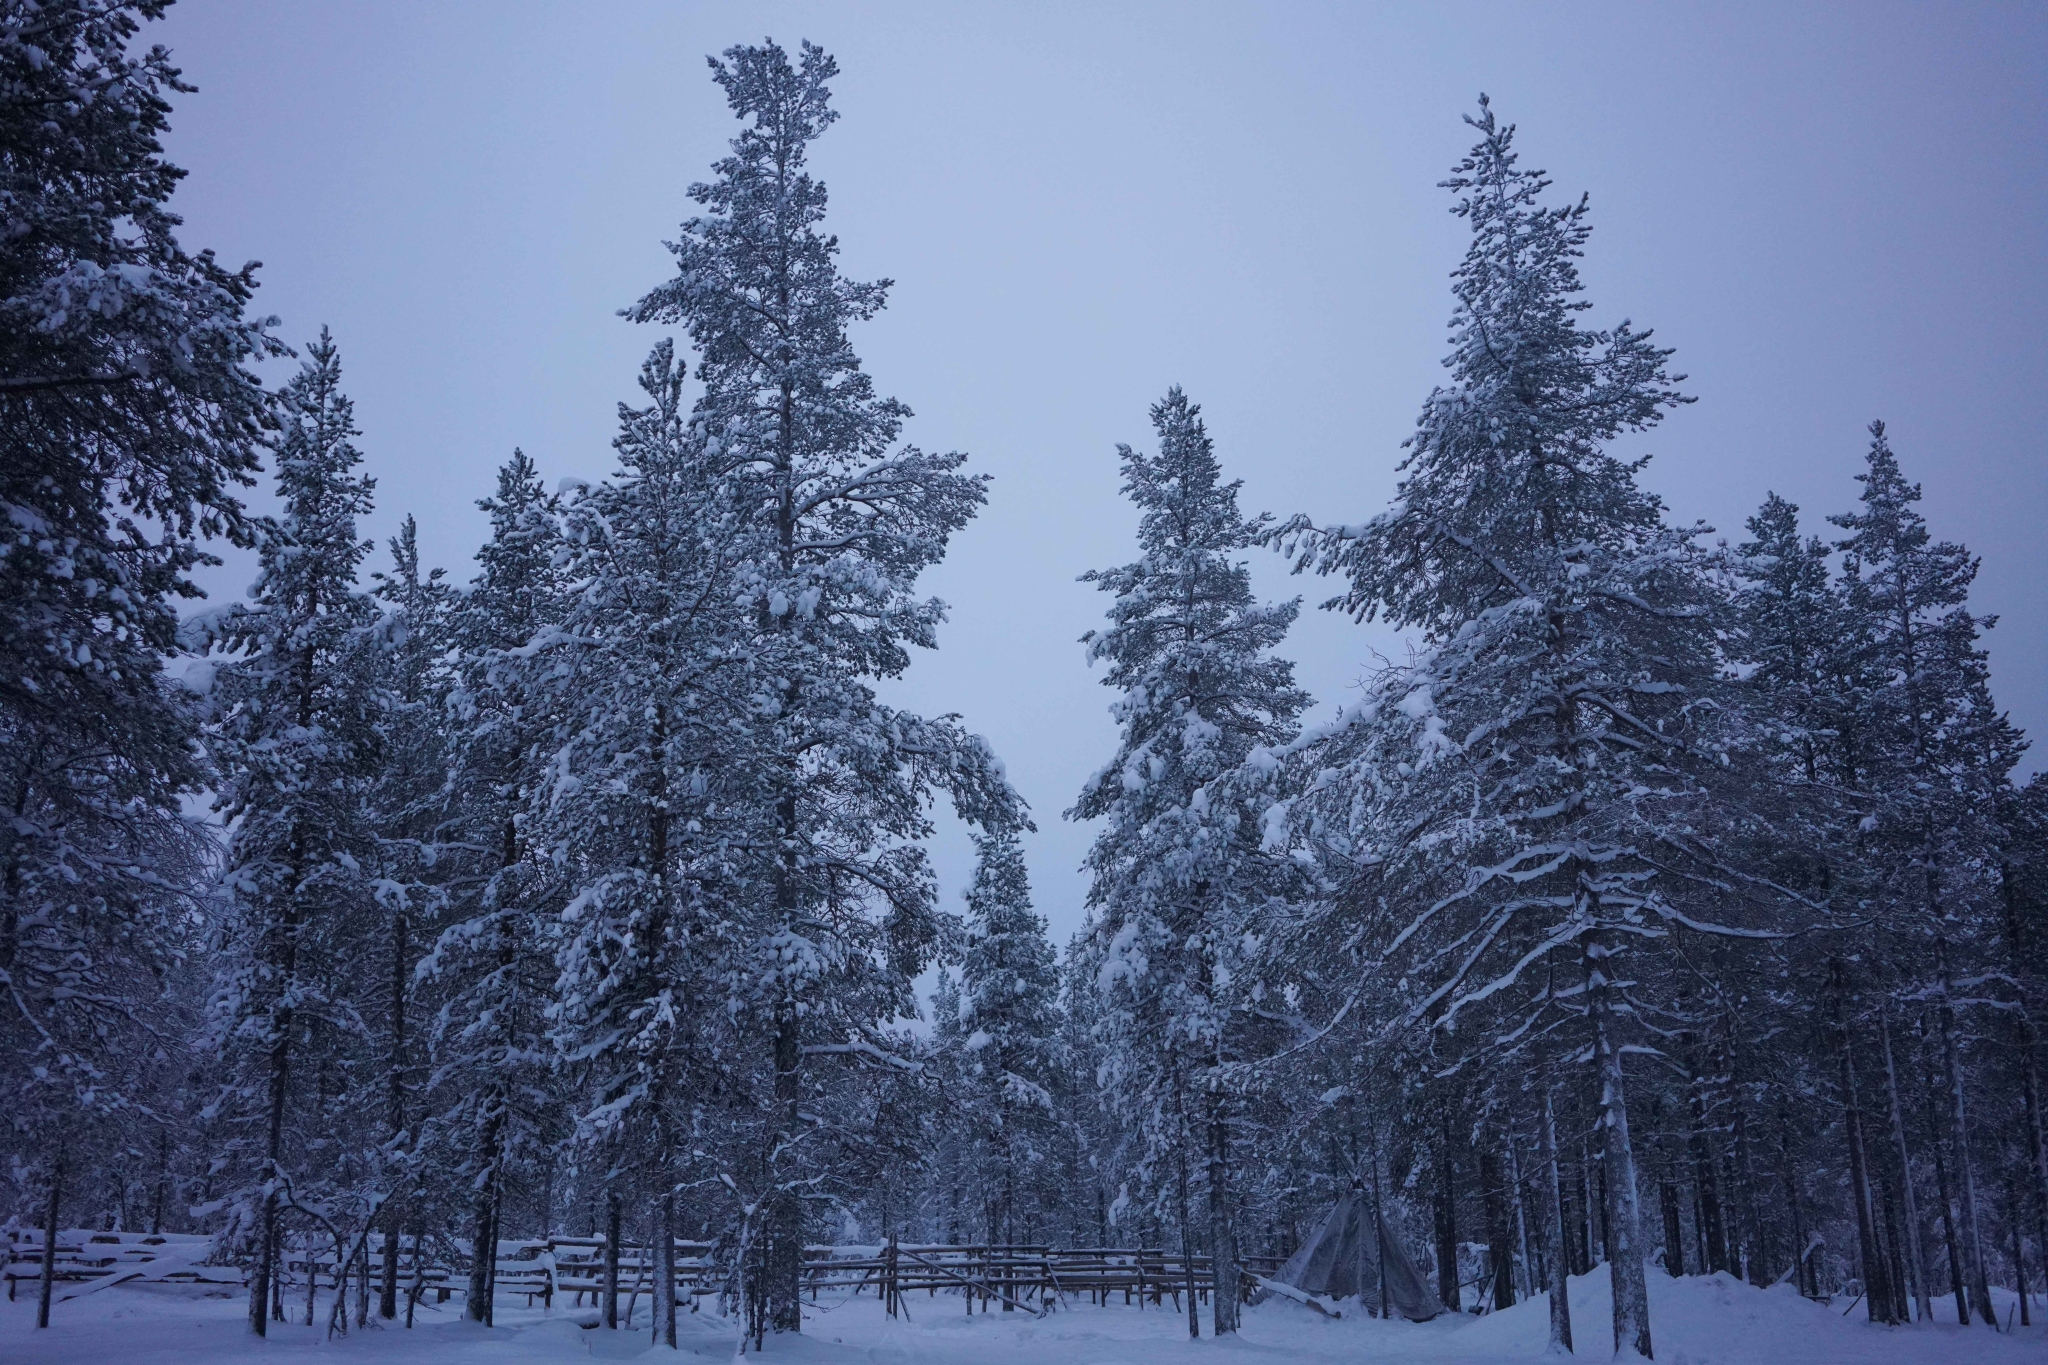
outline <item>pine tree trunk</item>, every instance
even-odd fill
[[[1554,1113],[1549,1083],[1546,1076],[1543,1086],[1542,1139],[1548,1186],[1547,1251],[1546,1258],[1549,1263],[1549,1344],[1551,1351],[1573,1351],[1571,1320],[1568,1293],[1569,1263],[1565,1245],[1567,1213],[1556,1139]]]
[[[1387,1283],[1386,1228],[1377,1136],[1375,1136],[1370,1154],[1373,1193],[1374,1241],[1377,1270],[1377,1293],[1379,1305],[1379,1317],[1390,1320],[1392,1312]]]
[[[389,1004],[391,1049],[388,1065],[388,1134],[395,1144],[406,1129],[405,1096],[406,1016],[408,978],[408,920],[402,910],[394,910],[392,924],[392,954]],[[385,1252],[381,1273],[378,1314],[388,1321],[396,1317],[398,1285],[395,1249],[402,1214],[396,1199],[392,1198],[386,1213]]]
[[[1220,1095],[1212,1096],[1210,1117],[1209,1214],[1212,1263],[1212,1333],[1219,1337],[1235,1332],[1239,1326],[1240,1278],[1230,1199],[1230,1147],[1225,1102]]]
[[[1889,1010],[1880,1015],[1880,1032],[1884,1054],[1888,1115],[1900,1171],[1905,1223],[1903,1234],[1906,1270],[1920,1321],[1932,1316],[1931,1296],[1921,1232],[1921,1224],[1897,1079],[1897,1071],[1889,1028]]]
[[[2022,1203],[2017,1184],[2009,1180],[2007,1185],[2009,1231],[2012,1239],[2012,1251],[2020,1326],[2032,1326],[2025,1263],[2023,1232]]]
[[[1596,1224],[1596,1216],[1592,1194],[1592,1159],[1587,1141],[1582,1134],[1579,1142],[1578,1159],[1574,1167],[1575,1187],[1574,1222],[1573,1231],[1577,1246],[1577,1262],[1574,1273],[1582,1275],[1591,1273],[1596,1266],[1594,1229]]]
[[[1639,1204],[1626,1104],[1625,1074],[1614,1036],[1614,1023],[1606,973],[1607,947],[1591,929],[1582,940],[1587,976],[1587,1017],[1592,1029],[1594,1058],[1599,1085],[1603,1152],[1603,1197],[1612,1290],[1615,1351],[1618,1357],[1631,1351],[1647,1360],[1653,1357],[1647,1285],[1641,1245]],[[1587,923],[1597,919],[1596,905],[1584,917]]]
[[[656,1258],[655,1279],[658,1294],[656,1324],[660,1343],[674,1350],[677,1346],[675,1231],[675,1203],[673,1191],[666,1184],[666,1160],[663,1164],[665,1184],[660,1204],[659,1237]]]
[[[1769,1257],[1765,1227],[1757,1206],[1755,1169],[1746,1107],[1741,1103],[1739,1087],[1733,1102],[1733,1141],[1730,1162],[1732,1182],[1737,1189],[1744,1228],[1744,1249],[1743,1261],[1746,1277],[1754,1286],[1763,1287],[1768,1284],[1765,1267]]]
[[[169,1158],[170,1142],[168,1128],[159,1129],[158,1148],[158,1176],[152,1198],[152,1207],[149,1232],[153,1235],[162,1233],[163,1211],[168,1192],[169,1180]]]
[[[36,1327],[48,1328],[54,1287],[57,1241],[64,1169],[62,1157],[53,1160],[50,1185],[43,1231],[44,1237]]]
[[[414,1325],[415,1312],[425,1289],[425,1225],[416,1215],[412,1230],[411,1281],[406,1301],[405,1325],[409,1331]]]
[[[1840,962],[1830,962],[1830,985],[1833,996],[1850,1177],[1850,1196],[1857,1224],[1860,1268],[1864,1284],[1866,1311],[1871,1322],[1890,1323],[1892,1297],[1870,1183],[1847,1013],[1847,981]]]
[[[1934,1153],[1934,1161],[1941,1204],[1941,1217],[1952,1292],[1955,1300],[1959,1324],[1967,1325],[1969,1318],[1968,1302],[1956,1232],[1952,1193],[1948,1178],[1945,1160],[1938,1146]]]
[[[1694,1183],[1697,1194],[1699,1232],[1704,1245],[1704,1269],[1708,1274],[1730,1269],[1726,1234],[1715,1162],[1708,1133],[1705,1092],[1707,1081],[1701,1074],[1698,1066],[1696,1041],[1688,1034],[1686,1041],[1687,1060],[1691,1075],[1688,1096],[1691,1125],[1688,1144],[1694,1170]]]
[[[1682,1220],[1677,1187],[1667,1178],[1660,1180],[1660,1200],[1665,1246],[1665,1269],[1673,1278],[1683,1277],[1685,1271]]]
[[[279,1174],[292,1012],[288,1007],[278,1010],[275,1025],[279,1030],[272,1043],[270,1057],[269,1133],[264,1170],[266,1189],[259,1213],[259,1258],[250,1287],[250,1327],[257,1336],[267,1336],[267,1323],[274,1311],[271,1300],[279,1279],[276,1267],[279,1208],[274,1184]]]
[[[2031,1018],[2022,1018],[2022,1074],[2024,1121],[2029,1160],[2027,1185],[2031,1191],[2037,1243],[2042,1259],[2044,1273],[2048,1273],[2048,1140],[2044,1140],[2041,1106],[2042,1095],[2036,1059],[2037,1052],[2035,1031]]]
[[[385,1212],[385,1226],[382,1236],[382,1263],[380,1269],[380,1282],[378,1312],[380,1317],[394,1321],[397,1314],[398,1286],[398,1246],[401,1234],[402,1216],[394,1199]]]
[[[1450,1120],[1447,1114],[1443,1120],[1437,1159],[1436,1221],[1439,1299],[1443,1307],[1453,1312],[1462,1311],[1458,1258],[1458,1240],[1456,1223],[1455,1172],[1451,1148]]]
[[[281,1229],[277,1234],[278,1238],[274,1255],[278,1263],[276,1273],[271,1276],[271,1320],[282,1322],[286,1320],[282,1292],[287,1260]],[[341,1286],[337,1270],[337,1305],[341,1298]]]
[[[775,1186],[771,1193],[765,1289],[770,1330],[777,1332],[800,1332],[802,1324],[801,1285],[803,1243],[802,1206],[781,1166],[794,1146],[800,1122],[800,1048],[796,1010],[793,1001],[786,1001],[777,1009],[773,1044],[774,1094],[779,1119],[778,1147],[771,1171]]]
[[[1787,1137],[1788,1121],[1781,1106],[1779,1118],[1779,1150],[1786,1201],[1792,1218],[1794,1238],[1793,1255],[1793,1274],[1802,1295],[1811,1299],[1819,1294],[1810,1262],[1810,1250],[1803,1209]]]
[[[280,1278],[276,1267],[279,1207],[275,1184],[280,1176],[294,1009],[289,1003],[273,1005],[270,1021],[272,1035],[268,1061],[267,1127],[263,1174],[266,1190],[259,1217],[259,1259],[250,1287],[250,1328],[257,1336],[267,1336],[267,1323],[272,1315],[283,1322]],[[306,874],[307,858],[303,831],[295,827],[290,840],[291,882],[280,914],[271,926],[264,948],[281,993],[289,991],[295,978],[299,925],[299,896]],[[312,657],[309,649],[300,663],[300,725],[312,725]]]
[[[1175,1086],[1181,1122],[1176,1144],[1176,1177],[1184,1287],[1187,1298],[1187,1321],[1191,1339],[1199,1339],[1199,1323],[1194,1266],[1187,1161],[1188,1132],[1183,1095],[1179,1094],[1181,1078],[1176,1073]]]
[[[2044,1132],[2039,1057],[2039,1036],[2030,998],[2035,993],[2022,988],[2015,1022],[2022,1088],[2023,1119],[2028,1156],[2027,1185],[2031,1191],[2037,1242],[2043,1258],[2044,1272],[2048,1272],[2048,1132]],[[2039,983],[2028,959],[2025,937],[2026,917],[2018,894],[2015,870],[2002,857],[2000,871],[2010,969],[2017,981]]]
[[[490,1241],[483,1250],[483,1260],[486,1273],[485,1317],[483,1322],[487,1327],[495,1324],[495,1296],[497,1269],[497,1248],[502,1226],[503,1185],[498,1183],[493,1189],[489,1218]]]
[[[1536,1255],[1530,1239],[1528,1212],[1528,1187],[1519,1170],[1519,1159],[1511,1136],[1504,1144],[1504,1154],[1507,1160],[1516,1238],[1520,1252],[1522,1271],[1519,1286],[1522,1297],[1534,1297],[1536,1282],[1535,1277]]]
[[[1515,1300],[1512,1276],[1513,1256],[1506,1193],[1494,1144],[1489,1140],[1483,1143],[1481,1150],[1481,1179],[1488,1225],[1488,1249],[1492,1304],[1496,1311],[1512,1307]]]
[[[1898,1201],[1894,1194],[1891,1181],[1881,1178],[1877,1181],[1883,1208],[1883,1229],[1887,1274],[1886,1287],[1890,1297],[1887,1313],[1888,1321],[1896,1323],[1911,1323],[1912,1311],[1907,1291],[1907,1274],[1899,1222]]]
[[[493,1093],[484,1098],[488,1106],[477,1141],[477,1192],[471,1204],[471,1247],[475,1253],[469,1257],[469,1290],[463,1303],[463,1316],[474,1322],[489,1322],[492,1318],[492,1282],[482,1249],[498,1240],[498,1228],[493,1226],[492,1209],[498,1188],[498,1160],[504,1141],[504,1096]]]
[[[355,1276],[355,1302],[354,1323],[358,1330],[366,1327],[369,1314],[369,1278],[368,1247],[366,1238],[356,1251],[353,1261]]]
[[[619,1287],[622,1233],[621,1200],[616,1188],[607,1189],[607,1210],[604,1252],[602,1322],[606,1329],[617,1330],[619,1323]]]
[[[1941,995],[1936,1011],[1944,1068],[1944,1079],[1948,1092],[1953,1155],[1957,1168],[1958,1184],[1959,1238],[1964,1256],[1963,1277],[1978,1318],[1996,1328],[1996,1314],[1991,1304],[1980,1229],[1973,1162],[1970,1153],[1963,1070],[1955,1038],[1946,942],[1937,938],[1937,966],[1940,973]]]

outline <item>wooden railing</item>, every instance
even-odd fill
[[[876,1246],[814,1246],[807,1248],[802,1284],[814,1300],[822,1290],[875,1292],[892,1314],[906,1310],[905,1297],[920,1291],[933,1298],[943,1291],[963,1297],[968,1312],[995,1306],[1041,1312],[1058,1303],[1080,1300],[1107,1305],[1119,1294],[1124,1305],[1180,1305],[1192,1269],[1196,1296],[1206,1302],[1210,1292],[1210,1258],[1195,1254],[1192,1267],[1177,1253],[1151,1249],[1095,1248],[1057,1249],[1042,1245],[891,1244]],[[570,1295],[575,1306],[596,1302],[603,1289],[603,1242],[594,1238],[557,1238],[544,1242],[501,1244],[495,1272],[499,1293],[526,1293],[529,1302],[553,1303],[554,1294]],[[675,1291],[681,1301],[722,1291],[726,1272],[710,1261],[710,1244],[677,1242]],[[623,1297],[653,1292],[653,1247],[624,1246],[620,1254],[619,1291]],[[1278,1257],[1244,1256],[1245,1294],[1253,1290],[1252,1274],[1271,1275],[1282,1262]]]
[[[192,1234],[154,1234],[67,1229],[57,1233],[52,1279],[65,1287],[57,1296],[62,1299],[128,1279],[192,1283],[240,1283],[239,1269],[201,1264],[211,1250],[211,1238]],[[0,1276],[6,1280],[9,1301],[15,1300],[21,1282],[39,1282],[43,1274],[44,1248],[41,1230],[19,1229],[0,1237],[0,1248],[5,1254]]]
[[[876,1246],[813,1246],[806,1249],[802,1283],[814,1300],[821,1291],[874,1292],[892,1315],[909,1312],[909,1295],[957,1294],[969,1313],[996,1308],[1042,1313],[1061,1303],[1152,1305],[1182,1307],[1192,1270],[1194,1293],[1205,1302],[1210,1292],[1210,1258],[1195,1254],[1192,1266],[1177,1253],[1154,1249],[1098,1248],[1057,1249],[1042,1245],[909,1244],[892,1242]],[[242,1274],[233,1266],[199,1266],[208,1244],[203,1236],[71,1231],[59,1232],[55,1277],[70,1285],[110,1277],[239,1284]],[[494,1260],[496,1294],[502,1299],[523,1295],[528,1305],[581,1307],[598,1303],[605,1287],[604,1242],[598,1238],[556,1237],[500,1241]],[[468,1281],[470,1247],[457,1244],[458,1265],[431,1258],[420,1261],[411,1236],[391,1249],[374,1237],[366,1250],[368,1277],[379,1281],[387,1249],[398,1257],[399,1280],[407,1296],[428,1293],[444,1303]],[[714,1262],[712,1243],[677,1241],[673,1289],[680,1304],[724,1290],[727,1270]],[[292,1236],[284,1243],[281,1270],[291,1283],[336,1283],[335,1249],[330,1241]],[[654,1299],[654,1247],[629,1243],[620,1248],[618,1286],[624,1300]],[[40,1232],[19,1229],[4,1243],[9,1298],[20,1282],[40,1279],[43,1256]],[[1251,1275],[1271,1275],[1281,1262],[1277,1257],[1245,1256],[1246,1293],[1252,1289]]]

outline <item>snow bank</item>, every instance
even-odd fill
[[[959,1298],[910,1296],[910,1320],[889,1321],[873,1297],[828,1297],[808,1308],[804,1337],[769,1340],[764,1365],[1199,1365],[1224,1355],[1249,1365],[1328,1362],[1332,1365],[1476,1365],[1543,1358],[1548,1306],[1541,1297],[1502,1313],[1412,1324],[1353,1317],[1329,1321],[1298,1305],[1277,1301],[1249,1310],[1238,1340],[1188,1342],[1184,1312],[1082,1305],[1038,1319],[1019,1313],[966,1314]],[[606,1333],[579,1325],[593,1315],[500,1307],[501,1325],[489,1330],[459,1321],[459,1303],[422,1307],[416,1330],[375,1326],[329,1344],[323,1329],[273,1323],[267,1342],[247,1335],[240,1291],[164,1285],[123,1285],[55,1308],[53,1329],[36,1332],[32,1296],[0,1305],[0,1360],[10,1365],[203,1365],[266,1362],[362,1362],[366,1365],[558,1365],[591,1360],[731,1360],[736,1343],[732,1324],[706,1314],[682,1315],[679,1353],[651,1348],[643,1299],[632,1332]],[[1811,1304],[1786,1287],[1762,1291],[1719,1275],[1674,1281],[1654,1270],[1650,1278],[1653,1331],[1659,1365],[1997,1365],[2048,1362],[2048,1330],[2038,1325],[2008,1336],[1953,1324],[1952,1300],[1933,1325],[1894,1329],[1871,1327],[1859,1306]],[[1605,1271],[1572,1281],[1572,1308],[1580,1361],[1611,1359],[1611,1303]],[[2013,1305],[2008,1292],[2000,1300],[2001,1315]]]
[[[1981,1325],[1965,1330],[1954,1323],[1953,1300],[1938,1301],[1935,1323],[1895,1329],[1871,1326],[1860,1302],[1852,1308],[1846,1299],[1831,1306],[1802,1298],[1790,1284],[1760,1290],[1724,1274],[1674,1279],[1652,1266],[1648,1275],[1653,1343],[1659,1365],[1867,1365],[2048,1360],[2048,1332],[2038,1325],[2012,1337],[1997,1335]],[[1540,1297],[1505,1312],[1468,1320],[1452,1336],[1458,1354],[1477,1360],[1522,1359],[1541,1353],[1547,1341],[1548,1300]],[[1572,1280],[1570,1293],[1576,1354],[1583,1359],[1610,1359],[1613,1342],[1611,1281],[1605,1269]]]

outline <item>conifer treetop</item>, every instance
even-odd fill
[[[1608,441],[1656,426],[1665,410],[1692,401],[1676,388],[1685,376],[1668,373],[1670,351],[1624,320],[1610,330],[1581,327],[1577,315],[1588,308],[1576,264],[1591,234],[1588,198],[1553,208],[1540,202],[1550,183],[1543,172],[1520,166],[1512,125],[1502,125],[1483,95],[1478,115],[1465,118],[1482,136],[1442,184],[1458,195],[1451,211],[1469,223],[1472,240],[1454,274],[1449,384],[1429,394],[1401,466],[1404,475],[1391,508],[1363,525],[1319,527],[1301,515],[1266,533],[1305,570],[1350,578],[1348,591],[1324,604],[1363,620],[1383,616],[1390,624],[1439,634],[1487,608],[1536,597],[1589,553],[1628,554],[1665,537],[1663,503],[1635,483],[1642,461],[1623,461],[1606,452]]]

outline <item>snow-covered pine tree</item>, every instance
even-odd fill
[[[1841,783],[1854,766],[1844,764],[1844,741],[1855,725],[1843,679],[1852,642],[1845,637],[1852,626],[1846,606],[1834,589],[1829,564],[1830,548],[1819,536],[1801,536],[1797,506],[1772,493],[1745,525],[1754,539],[1738,545],[1734,565],[1741,581],[1736,602],[1750,689],[1759,696],[1781,781],[1813,787]]]
[[[273,1307],[281,1209],[309,1210],[311,1194],[299,1181],[310,1148],[320,1150],[337,1085],[323,1063],[358,1031],[355,969],[373,913],[366,879],[377,853],[365,805],[383,710],[374,681],[374,603],[357,588],[357,571],[371,545],[357,538],[357,518],[371,511],[374,481],[359,474],[352,405],[342,391],[339,350],[325,330],[280,396],[283,428],[275,449],[281,520],[261,546],[261,569],[247,604],[196,624],[223,659],[217,683],[221,712],[206,734],[220,774],[218,805],[230,829],[223,881],[225,899],[213,1010],[217,1041],[231,1068],[220,1104],[247,1124],[234,1146],[241,1182],[229,1234],[253,1245],[250,1327],[261,1336]]]
[[[269,400],[246,365],[283,351],[261,321],[245,317],[254,271],[233,272],[179,247],[167,201],[181,173],[160,154],[171,94],[185,90],[163,49],[138,44],[140,27],[164,6],[75,0],[4,0],[0,5],[0,188],[8,225],[0,237],[0,781],[7,791],[0,830],[0,1084],[9,1098],[0,1139],[21,1170],[49,1169],[85,1123],[132,1098],[151,1049],[146,1032],[208,851],[204,828],[180,818],[177,799],[206,781],[190,741],[197,721],[162,669],[176,632],[175,600],[198,595],[186,572],[205,559],[204,538],[224,534],[245,545],[255,529],[235,494],[252,479]],[[69,1187],[87,1188],[88,1174],[73,1163]]]
[[[2004,838],[2000,859],[2000,883],[2004,913],[2004,933],[2019,1000],[2016,1061],[2024,1108],[2021,1141],[2025,1151],[2030,1210],[2044,1272],[2048,1274],[2048,1115],[2044,1115],[2044,1087],[2041,1072],[2042,1019],[2048,1015],[2048,778],[2037,771],[2025,784],[2005,793],[1999,807]]]
[[[750,926],[739,866],[750,846],[765,841],[748,709],[758,703],[760,682],[750,673],[734,516],[704,426],[692,420],[683,392],[684,369],[664,340],[642,368],[646,408],[620,407],[619,475],[587,491],[564,510],[565,577],[569,585],[560,620],[537,639],[552,726],[522,834],[562,879],[554,1028],[561,1053],[584,1079],[586,1108],[579,1118],[587,1151],[604,1155],[654,1197],[660,1247],[673,1239],[675,1187],[701,1079],[721,1051],[719,1009],[737,945]],[[673,1306],[656,1298],[664,1342],[675,1345]]]
[[[977,1176],[986,1241],[1009,1244],[1030,1240],[1045,1230],[1044,1196],[1051,1152],[1058,986],[1054,956],[1042,919],[1033,908],[1021,846],[1013,830],[999,830],[978,837],[976,874],[966,897],[967,927],[956,1010],[962,1094],[953,1116],[966,1128],[971,1168]]]
[[[1291,664],[1272,655],[1298,612],[1298,600],[1270,606],[1256,601],[1241,552],[1253,544],[1264,524],[1238,510],[1239,481],[1225,482],[1198,407],[1176,386],[1150,411],[1160,447],[1154,456],[1119,446],[1124,492],[1140,509],[1139,560],[1082,576],[1114,596],[1109,628],[1084,635],[1090,659],[1108,662],[1104,683],[1122,693],[1112,709],[1122,729],[1117,756],[1089,780],[1069,817],[1105,821],[1087,859],[1094,932],[1100,937],[1107,1054],[1104,1082],[1126,1114],[1133,1173],[1144,1192],[1196,1242],[1185,1195],[1191,1169],[1208,1187],[1215,1332],[1235,1331],[1239,1290],[1231,1230],[1234,1097],[1231,1078],[1245,1028],[1231,987],[1238,951],[1251,916],[1275,890],[1256,815],[1208,790],[1256,751],[1287,744],[1308,697],[1293,684]]]
[[[1102,1247],[1128,1245],[1128,1228],[1116,1226],[1113,1211],[1123,1198],[1120,1157],[1123,1147],[1111,1096],[1103,1084],[1107,1059],[1107,1032],[1102,1026],[1105,1003],[1100,981],[1105,944],[1091,913],[1071,938],[1059,963],[1060,991],[1059,1074],[1062,1103],[1059,1113],[1063,1153],[1067,1159],[1069,1197],[1073,1202],[1074,1245]]]
[[[383,614],[376,630],[382,710],[378,748],[384,759],[367,794],[366,814],[375,842],[371,889],[385,913],[381,1007],[370,1010],[371,1032],[382,1055],[381,1074],[364,1087],[367,1108],[383,1109],[383,1131],[377,1161],[393,1168],[392,1184],[412,1185],[419,1175],[413,1097],[421,1084],[412,1034],[415,968],[422,955],[415,931],[438,915],[448,865],[441,856],[450,798],[445,719],[447,693],[452,681],[444,659],[451,645],[448,620],[451,598],[443,569],[421,570],[415,519],[409,515],[389,543],[393,567],[372,575]],[[398,1245],[406,1208],[394,1197],[384,1209],[384,1246],[378,1312],[386,1320],[398,1315]]]
[[[1958,1034],[1957,1007],[1992,1002],[1958,990],[2001,954],[1997,849],[2002,841],[1997,809],[2025,744],[1991,699],[1987,658],[1978,637],[1993,621],[1970,612],[1967,598],[1979,563],[1962,545],[1933,539],[1917,509],[1921,488],[1906,481],[1880,422],[1873,422],[1860,510],[1829,518],[1850,533],[1843,541],[1845,594],[1859,623],[1856,639],[1870,680],[1859,797],[1866,803],[1864,857],[1874,865],[1875,900],[1904,960],[1924,962],[1926,971],[1912,993],[1929,1001],[1944,1094],[1946,1133],[1956,1177],[1957,1240],[1972,1314],[1993,1325],[1968,1099],[1970,1063]]]
[[[1581,327],[1577,263],[1590,233],[1586,202],[1545,207],[1546,177],[1519,165],[1512,136],[1482,97],[1475,146],[1446,182],[1473,237],[1455,277],[1450,382],[1426,400],[1392,508],[1360,526],[1320,528],[1298,517],[1277,533],[1301,568],[1348,577],[1348,591],[1328,605],[1421,633],[1423,649],[1407,664],[1384,669],[1357,704],[1286,758],[1270,826],[1314,857],[1336,893],[1274,943],[1321,961],[1324,979],[1350,980],[1334,1011],[1363,1014],[1369,1047],[1426,1030],[1436,1064],[1486,1083],[1555,1053],[1591,1058],[1585,1089],[1596,1098],[1617,1351],[1650,1355],[1651,1341],[1625,1066],[1648,960],[1627,971],[1624,948],[1657,942],[1684,914],[1684,882],[1659,885],[1658,869],[1686,859],[1714,861],[1707,793],[1719,770],[1717,594],[1700,556],[1608,444],[1684,402],[1663,351],[1625,322],[1608,331]]]
[[[747,995],[772,1067],[763,1272],[752,1280],[756,1330],[799,1331],[805,1189],[817,1189],[824,1144],[807,1142],[806,1056],[835,1055],[845,1062],[891,1055],[876,1040],[882,1023],[916,1010],[910,984],[936,944],[935,889],[919,841],[928,833],[928,794],[944,789],[970,825],[1018,823],[1020,806],[986,745],[948,718],[922,719],[880,704],[868,681],[902,672],[911,646],[934,647],[944,605],[916,597],[916,580],[984,501],[984,480],[958,472],[964,456],[893,448],[909,410],[877,395],[847,340],[848,327],[884,306],[887,282],[855,283],[837,273],[837,240],[822,230],[827,192],[805,169],[807,149],[834,121],[827,84],[837,71],[831,56],[807,43],[797,64],[774,42],[732,49],[710,65],[743,129],[709,181],[689,191],[706,212],[687,221],[673,244],[679,273],[627,311],[636,320],[683,324],[700,353],[699,436],[737,520],[738,582],[750,618],[749,663],[763,683],[746,772],[762,795],[763,830],[748,883],[767,888]]]
[[[1772,494],[1747,524],[1754,538],[1736,548],[1738,646],[1752,667],[1744,687],[1767,778],[1757,789],[1754,808],[1770,810],[1775,828],[1775,875],[1837,905],[1853,906],[1870,892],[1870,868],[1858,854],[1860,810],[1857,795],[1871,737],[1869,700],[1874,681],[1867,649],[1867,622],[1831,580],[1827,543],[1800,534],[1797,507]],[[1885,1090],[1890,1103],[1879,1106],[1868,1080],[1859,1083],[1854,1037],[1888,1027],[1882,989],[1872,1009],[1865,982],[1835,954],[1776,954],[1790,988],[1759,976],[1740,992],[1749,1008],[1718,1020],[1722,1038],[1784,1036],[1809,1015],[1815,1077],[1832,1078],[1833,1119],[1839,1124],[1870,1320],[1889,1323],[1912,1320],[1907,1291],[1928,1303],[1909,1148],[1895,1084]],[[1689,1143],[1706,1232],[1702,1261],[1709,1270],[1731,1264],[1727,1211],[1709,1149],[1713,1141],[1707,1114],[1719,1096],[1697,1067],[1699,1053],[1688,1034],[1687,1059],[1693,1070]],[[1887,1191],[1884,1165],[1895,1157],[1903,1206],[1901,1276],[1892,1275],[1880,1214]],[[1781,1085],[1779,1107],[1802,1104],[1797,1088]],[[1888,1141],[1878,1142],[1878,1108],[1893,1118]],[[1790,1081],[1802,1070],[1780,1066],[1779,1081]],[[1865,1071],[1878,1049],[1864,1049]]]
[[[531,805],[543,779],[539,754],[549,733],[549,659],[528,649],[562,612],[555,500],[545,492],[530,459],[517,450],[499,472],[496,494],[478,503],[491,519],[491,538],[478,552],[478,574],[451,608],[448,628],[459,660],[447,703],[451,820],[460,848],[441,855],[460,872],[460,890],[448,897],[446,922],[416,973],[440,1001],[427,1042],[431,1064],[426,1085],[434,1172],[461,1191],[473,1246],[493,1243],[508,1170],[540,1160],[542,1146],[558,1136],[570,1099],[552,1084],[554,1051],[547,1017],[555,987],[553,912],[559,909],[558,876],[539,859],[528,835]],[[489,1272],[474,1265],[464,1310],[474,1321],[490,1321]]]

